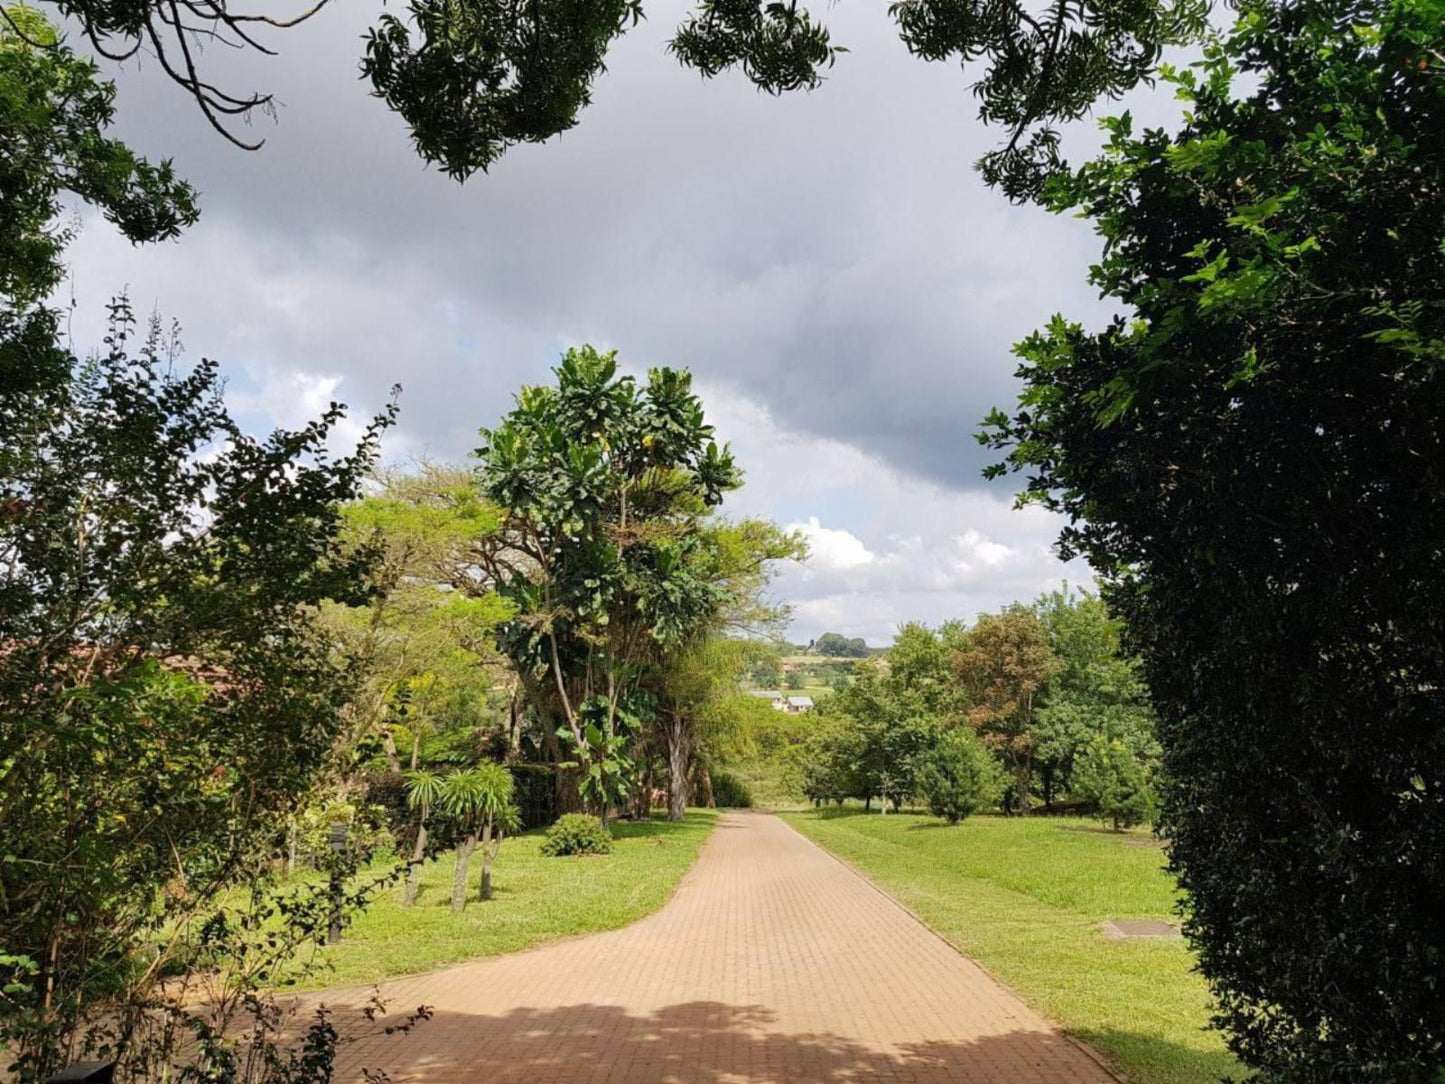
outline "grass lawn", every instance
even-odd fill
[[[307,984],[312,987],[368,983],[389,977],[432,970],[467,959],[512,952],[553,940],[625,926],[662,906],[695,860],[716,819],[715,811],[690,809],[684,822],[673,824],[662,818],[643,823],[618,822],[612,826],[615,845],[610,855],[548,858],[540,855],[541,831],[510,838],[503,843],[494,867],[494,899],[483,904],[475,899],[481,869],[480,856],[472,858],[470,882],[472,897],[461,914],[450,911],[450,894],[454,865],[450,852],[422,868],[420,894],[414,908],[402,907],[400,886],[386,892],[353,922],[341,944],[320,950],[331,967],[317,972]]]
[[[1176,939],[1108,940],[1098,928],[1108,918],[1173,918],[1174,886],[1162,869],[1162,852],[1145,833],[1114,833],[1077,819],[975,817],[952,829],[941,821],[913,814],[883,816],[832,810],[784,814],[790,824],[873,879],[962,951],[971,956],[1071,1033],[1104,1054],[1133,1084],[1210,1084],[1239,1069],[1216,1034],[1208,1030],[1208,993],[1183,942]]]

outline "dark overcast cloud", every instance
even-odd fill
[[[328,8],[302,29],[274,35],[279,59],[210,50],[211,70],[235,89],[273,89],[283,104],[279,124],[258,123],[267,147],[249,155],[222,143],[177,90],[149,70],[120,72],[121,133],[152,155],[170,155],[202,191],[202,222],[177,245],[131,250],[101,225],[88,226],[73,254],[80,335],[92,335],[99,299],[127,283],[135,301],[181,319],[191,348],[225,361],[258,418],[283,421],[331,394],[374,407],[394,380],[405,384],[399,450],[454,457],[471,448],[476,427],[494,421],[520,383],[540,381],[562,347],[582,340],[619,348],[628,366],[682,365],[751,412],[757,449],[789,447],[797,456],[858,453],[874,485],[923,486],[916,500],[943,504],[981,490],[985,455],[971,437],[980,416],[1014,397],[1010,345],[1059,310],[1087,319],[1102,313],[1083,277],[1098,244],[1086,224],[1010,205],[984,188],[970,165],[996,136],[978,126],[965,82],[953,65],[926,65],[906,55],[881,3],[850,2],[828,9],[836,40],[850,48],[820,91],[773,100],[732,75],[705,83],[667,58],[664,46],[684,7],[659,4],[616,48],[579,128],[546,146],[520,148],[463,187],[422,166],[401,125],[356,77],[361,33],[373,14],[363,2]],[[798,462],[750,463],[753,480],[772,470],[759,510],[802,524],[823,510],[883,556],[896,551],[882,522],[899,511],[820,487],[790,487],[776,472],[800,470]],[[1044,550],[1055,524],[1031,519],[1027,572],[978,580],[977,605],[998,605],[1022,583],[1058,578]],[[828,592],[873,591],[866,628],[875,638],[904,613],[883,578],[882,557],[866,583],[835,567]],[[907,591],[944,591],[930,618],[946,617],[956,580],[912,576]],[[952,554],[964,525],[954,521],[936,543]],[[919,563],[945,561],[925,537]]]

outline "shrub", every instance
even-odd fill
[[[942,734],[933,749],[924,756],[915,777],[915,787],[933,815],[946,818],[950,824],[956,824],[976,810],[996,804],[1000,799],[1003,783],[999,769],[989,752],[970,734],[955,731]]]
[[[561,856],[611,853],[612,838],[607,828],[595,816],[574,813],[564,815],[549,828],[541,848],[541,853],[547,856]]]
[[[747,786],[734,774],[723,770],[712,773],[711,782],[715,806],[726,808],[751,808],[753,804],[752,796]]]
[[[1124,742],[1101,734],[1095,737],[1081,761],[1075,767],[1073,791],[1094,806],[1098,819],[1112,824],[1115,830],[1136,826],[1152,818],[1156,803],[1147,775],[1135,754]]]

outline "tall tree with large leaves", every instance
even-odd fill
[[[994,439],[1030,477],[1027,493],[1071,517],[1063,549],[1089,557],[1139,651],[1159,720],[1168,780],[1162,822],[1188,903],[1187,926],[1234,1051],[1268,1081],[1436,1081],[1445,1058],[1445,702],[1445,625],[1438,602],[1445,557],[1445,25],[1438,1],[1333,0],[1308,4],[1251,2],[1199,69],[1170,76],[1190,110],[1181,130],[1136,133],[1126,118],[1114,121],[1106,154],[1050,186],[1052,205],[1093,217],[1106,245],[1093,281],[1131,314],[1094,333],[1060,319],[1020,347],[1027,389],[1018,415],[995,417]]]
[[[499,528],[478,551],[487,578],[517,611],[501,629],[500,646],[515,666],[535,708],[555,721],[578,764],[584,796],[600,813],[619,798],[627,779],[627,736],[652,700],[640,684],[648,666],[714,622],[729,600],[726,587],[708,574],[707,537],[699,525],[741,479],[730,452],[716,443],[687,373],[668,369],[651,370],[644,385],[618,373],[615,356],[586,346],[568,351],[555,371],[556,386],[525,388],[500,427],[482,432],[478,475],[483,494],[503,511]]]

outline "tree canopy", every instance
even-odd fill
[[[1166,73],[1189,109],[1182,129],[1137,132],[1127,116],[1111,121],[1105,154],[1048,184],[1049,204],[1093,218],[1105,244],[1092,281],[1132,314],[1093,332],[1060,318],[1019,347],[1026,390],[1016,415],[995,414],[993,440],[1028,477],[1027,495],[1069,516],[1062,550],[1090,559],[1138,652],[1159,718],[1167,772],[1163,825],[1188,902],[1187,924],[1235,1051],[1267,1080],[1433,1080],[1445,1049],[1445,929],[1445,747],[1440,692],[1445,686],[1445,631],[1436,597],[1445,573],[1445,434],[1441,428],[1445,341],[1445,68],[1440,4],[1408,0],[1333,0],[1307,4],[1249,2],[1198,68]]]
[[[367,34],[361,66],[375,93],[406,121],[420,156],[459,180],[490,167],[513,145],[546,140],[576,125],[615,42],[646,15],[642,0],[518,3],[513,0],[409,0],[403,12],[383,11]],[[1058,0],[1035,6],[1015,0],[895,0],[889,7],[904,46],[921,61],[956,61],[966,74],[982,122],[1004,129],[1004,142],[979,162],[985,179],[1016,199],[1029,198],[1058,163],[1059,125],[1082,117],[1100,99],[1113,99],[1152,77],[1163,48],[1197,39],[1206,24],[1206,0],[1140,0],[1130,4]],[[237,135],[237,123],[275,108],[269,93],[230,91],[217,85],[196,42],[201,35],[256,54],[274,51],[260,35],[315,18],[327,2],[305,0],[290,13],[239,8],[227,0],[56,0],[61,15],[75,19],[98,54],[117,61],[147,50],[225,137],[244,148],[260,146]],[[770,95],[818,87],[848,48],[834,42],[824,21],[795,0],[701,0],[679,25],[667,48],[681,64],[709,78],[734,69]]]
[[[213,905],[221,892],[254,877],[267,849],[335,754],[353,681],[353,660],[316,625],[315,611],[327,599],[361,602],[371,592],[372,551],[343,545],[340,505],[357,495],[391,414],[376,418],[353,454],[333,460],[325,446],[343,412],[335,406],[310,425],[257,440],[240,431],[223,406],[215,363],[184,368],[158,326],[136,343],[130,310],[117,304],[105,353],[88,362],[72,361],[73,379],[26,393],[20,423],[4,432],[7,472],[0,480],[0,849],[1,954],[8,1004],[0,1032],[26,1080],[53,1072],[79,1024],[96,1025],[95,1042],[120,1037],[93,1013],[103,1003],[123,1033],[181,951],[175,931]]]
[[[618,373],[615,355],[584,347],[568,351],[555,371],[556,387],[526,387],[502,425],[482,433],[478,473],[483,494],[503,511],[499,529],[479,554],[487,578],[516,608],[499,639],[536,707],[554,719],[582,769],[584,794],[602,810],[618,798],[631,766],[625,753],[628,735],[654,706],[654,695],[642,684],[649,667],[688,645],[747,595],[751,563],[787,555],[795,545],[774,530],[750,548],[747,531],[704,529],[708,515],[742,479],[729,450],[717,444],[686,372],[655,368],[643,384]]]

